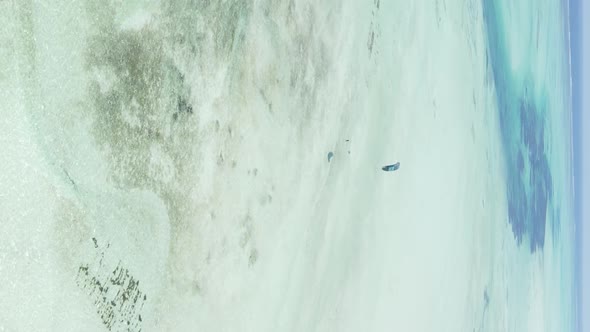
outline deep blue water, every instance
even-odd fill
[[[508,47],[504,14],[498,1],[484,0],[483,4],[488,48],[487,54],[496,92],[498,113],[506,173],[506,197],[510,222],[515,239],[519,244],[528,243],[532,252],[543,249],[549,211],[558,211],[557,207],[551,207],[553,192],[553,180],[546,147],[548,140],[546,129],[548,115],[548,92],[541,82],[535,81],[533,71],[525,66],[517,72],[511,68],[509,55],[511,51]],[[551,218],[555,224],[559,218]],[[513,30],[508,33],[518,33]]]

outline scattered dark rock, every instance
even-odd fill
[[[141,331],[141,324],[140,313],[148,297],[139,288],[139,281],[132,276],[127,269],[122,266],[120,261],[113,271],[109,272],[105,271],[106,267],[102,265],[102,259],[98,265],[92,268],[87,264],[80,266],[76,280],[79,287],[84,290],[93,301],[96,308],[97,313],[108,330],[113,331],[123,330],[130,331]],[[143,298],[143,302],[137,300]],[[134,299],[133,303],[128,300]],[[121,324],[125,325],[124,329]]]

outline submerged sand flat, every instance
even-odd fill
[[[563,330],[559,312],[562,293],[554,290],[562,250],[549,236],[544,251],[531,252],[515,240],[508,218],[506,175],[496,98],[488,55],[482,4],[478,1],[150,1],[73,2],[15,1],[0,2],[0,52],[0,276],[0,330],[15,331],[520,331]],[[391,174],[380,167],[400,161],[402,167]]]

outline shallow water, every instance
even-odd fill
[[[166,331],[383,331],[392,329],[418,331],[563,331],[571,329],[572,279],[571,177],[566,56],[563,26],[559,3],[468,1],[232,1],[146,1],[0,2],[2,56],[0,62],[0,187],[0,260],[0,330]],[[396,172],[383,172],[381,167],[400,162]]]

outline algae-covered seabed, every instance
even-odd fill
[[[490,1],[237,1],[0,1],[0,240],[0,329],[11,331],[53,330],[70,331],[484,331],[563,330],[569,326],[571,250],[565,243],[572,233],[568,221],[569,151],[561,145],[569,126],[564,107],[559,91],[564,75],[560,10],[559,2],[530,3],[536,10]],[[531,70],[526,94],[522,94],[521,67],[505,59],[523,43],[505,37],[508,24],[516,20],[539,28],[509,28],[542,45],[535,63],[554,72]],[[513,124],[502,112],[502,101],[528,100],[541,94],[549,112],[524,111],[526,119]],[[538,211],[544,197],[550,220],[542,230],[526,211]],[[380,167],[400,160],[401,168],[393,173],[381,172]],[[536,121],[530,132],[515,128],[529,118]],[[517,197],[523,212],[510,208]],[[500,84],[503,79],[517,80],[515,84]],[[335,155],[328,164],[326,156],[331,150]]]

